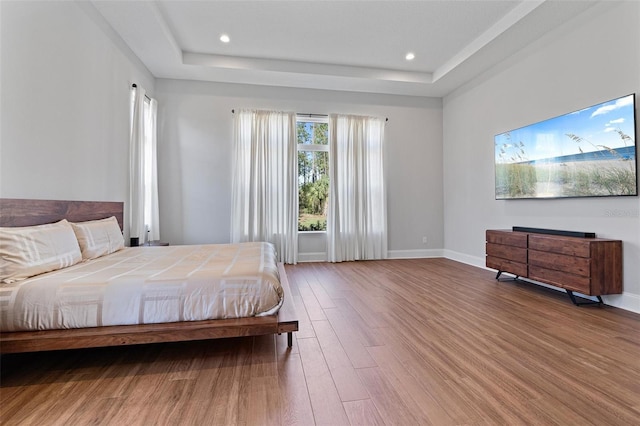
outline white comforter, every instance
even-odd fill
[[[266,242],[235,244],[130,248],[67,268],[10,284],[0,284],[0,330],[5,331],[60,329],[118,325],[156,323],[256,316],[273,314],[281,307],[283,292],[279,280],[274,247]]]

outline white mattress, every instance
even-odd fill
[[[273,314],[281,307],[284,293],[280,285],[274,247],[268,243],[244,243],[236,244],[127,248],[118,252],[60,270],[13,283],[0,285],[0,330],[7,331],[61,329],[117,325],[139,324],[247,317]]]

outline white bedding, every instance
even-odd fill
[[[283,292],[279,280],[274,247],[268,243],[233,244],[129,248],[63,269],[9,284],[0,284],[0,331],[63,329],[116,325],[156,323],[270,315],[278,311],[283,301]]]

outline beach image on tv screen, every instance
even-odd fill
[[[635,112],[635,95],[631,94],[567,114],[496,135],[495,140],[495,199],[579,197],[622,196],[637,195],[637,171]]]

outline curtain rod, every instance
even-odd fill
[[[151,101],[151,98],[145,94],[145,98],[150,101]],[[136,88],[137,88],[137,86],[134,82],[131,86],[131,87]]]
[[[316,117],[328,117],[328,114],[323,114],[305,113],[296,113],[297,116]],[[385,122],[387,122],[390,120],[387,118],[385,118]],[[230,112],[235,113],[235,111],[233,108]]]
[[[310,118],[313,117],[328,117],[328,114],[323,114],[305,113],[296,113],[297,116],[305,116]]]
[[[322,114],[308,113],[296,113],[297,116],[302,116],[311,118],[312,117],[327,117],[330,115],[326,114]],[[385,118],[385,121],[388,122],[389,118]]]

